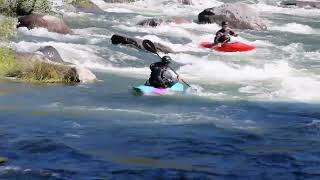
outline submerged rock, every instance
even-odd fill
[[[6,163],[8,160],[8,158],[4,157],[0,157],[0,164]]]
[[[186,5],[192,5],[192,0],[178,0],[179,3]]]
[[[158,18],[152,18],[144,20],[141,21],[137,23],[137,25],[144,26],[149,26],[154,27],[158,26],[162,24],[171,23],[181,24],[185,23],[189,23],[192,22],[182,17],[176,16],[175,17],[165,18],[164,19]]]
[[[199,23],[216,23],[220,25],[222,21],[226,21],[230,23],[229,24],[231,28],[244,29],[265,30],[267,29],[267,28],[266,24],[263,19],[261,19],[256,11],[248,5],[243,3],[228,3],[218,7],[208,8],[203,11],[198,15],[198,19]]]
[[[320,9],[320,1],[310,1],[294,0],[285,0],[287,1],[283,1],[279,4],[282,6],[287,7],[294,6],[302,8],[316,8]]]
[[[119,44],[130,46],[140,49],[145,49],[142,44],[143,39],[134,38],[130,37],[127,37],[122,35],[114,34],[111,38],[112,44],[118,45]],[[165,53],[174,53],[174,51],[169,47],[159,43],[154,43],[155,46],[157,50],[162,52]]]
[[[32,29],[38,27],[40,27],[48,29],[48,31],[57,33],[64,34],[72,33],[71,29],[66,25],[62,19],[53,16],[47,15],[27,15],[18,18],[18,23],[17,28],[22,27],[27,27],[28,29]]]

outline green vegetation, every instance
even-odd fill
[[[25,73],[19,75],[20,78],[31,82],[52,83],[73,83],[77,78],[77,74],[75,70],[68,68],[64,67],[64,66],[47,63],[41,62],[36,62],[31,69],[26,70]]]
[[[15,31],[15,24],[16,24],[14,20],[11,18],[5,17],[1,17],[0,15],[0,41],[3,42],[7,42],[10,37],[14,35]]]
[[[50,15],[56,14],[52,9],[52,3],[47,0],[13,0],[15,1],[9,0],[0,0],[0,12],[4,15],[13,17],[15,16],[19,16],[33,14],[52,14]]]
[[[8,43],[10,38],[14,35],[15,31],[15,27],[16,23],[13,18],[6,17],[0,16],[0,78],[7,77],[12,77],[19,78],[26,81],[46,83],[73,83],[78,81],[77,73],[75,69],[67,66],[53,64],[41,61],[33,56],[29,57],[21,56],[16,56],[12,49],[10,49]],[[0,11],[5,7],[9,7],[5,13],[11,15],[19,13],[25,13],[30,10],[33,12],[39,11],[43,12],[50,11],[51,7],[47,0],[19,0],[15,3],[8,4],[6,0],[0,0]]]
[[[27,81],[31,82],[52,83],[65,83],[70,84],[78,81],[77,73],[76,70],[67,66],[58,65],[44,62],[34,61],[30,59],[28,60],[18,61],[21,63],[18,63],[13,54],[12,50],[8,48],[0,48],[0,77],[15,77]]]
[[[13,54],[12,50],[8,48],[0,48],[0,76],[4,76],[11,77],[15,76],[18,72],[18,66],[14,57]]]

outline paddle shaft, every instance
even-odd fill
[[[227,39],[221,43],[221,46],[227,42],[227,41],[231,39],[229,38]],[[216,48],[217,47],[219,43],[217,44],[212,46],[211,48]],[[213,42],[213,44],[214,44],[214,43]]]
[[[168,66],[170,70],[174,72],[177,76],[180,76],[178,73],[169,66]],[[180,80],[189,87],[191,87],[189,84],[182,79]]]

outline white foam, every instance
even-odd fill
[[[299,34],[319,34],[320,32],[320,30],[314,29],[311,27],[307,25],[300,24],[293,22],[294,23],[289,23],[284,25],[278,26],[273,26],[269,27],[269,30],[273,30],[277,31],[288,32]]]
[[[179,54],[173,58],[177,61],[189,65],[182,66],[179,71],[181,74],[185,74],[188,78],[193,79],[199,81],[205,81],[206,83],[229,82],[250,81],[263,80],[288,76],[288,75],[292,69],[286,61],[281,61],[281,60],[274,62],[266,63],[261,66],[245,65],[241,65],[235,64],[231,61],[226,61],[208,60],[208,56],[200,57],[184,54]]]
[[[109,64],[102,58],[97,55],[98,53],[97,51],[98,47],[90,45],[84,45],[68,43],[55,42],[51,41],[47,42],[41,42],[36,43],[32,42],[21,41],[17,43],[12,43],[12,47],[13,46],[15,50],[25,52],[33,52],[40,48],[40,47],[47,46],[52,46],[56,48],[64,61],[68,62],[73,63],[81,67],[84,67],[98,69],[103,69],[109,66]]]
[[[81,39],[86,39],[86,42],[87,40],[89,44],[96,44],[102,41],[103,40],[108,39],[111,37],[106,35],[96,34],[94,32],[95,28],[79,29],[75,29],[74,32],[76,34],[61,34],[53,32],[49,32],[46,28],[35,28],[30,30],[25,27],[23,27],[18,29],[18,32],[23,34],[25,35],[37,37],[49,38],[54,40],[68,42],[77,42]]]
[[[313,9],[295,8],[285,8],[277,6],[267,5],[263,3],[259,3],[257,4],[253,4],[252,6],[256,9],[261,12],[274,13],[285,14],[299,16],[314,17],[318,17],[320,16],[320,12],[319,9]]]
[[[290,99],[301,101],[312,102],[310,101],[316,102],[320,102],[320,79],[316,79],[308,77],[290,77],[283,79],[283,80],[281,84],[282,88],[280,90],[273,93],[274,96],[283,97]]]

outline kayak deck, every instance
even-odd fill
[[[226,43],[224,44],[220,47],[218,47],[211,42],[202,42],[201,41],[200,46],[207,48],[211,48],[217,51],[226,52],[241,52],[250,51],[256,48],[255,46],[254,46],[239,42],[230,43]]]
[[[173,94],[177,92],[183,92],[184,90],[184,88],[183,84],[180,83],[176,83],[176,84],[169,88],[157,88],[150,86],[142,85],[134,87],[133,86],[133,91],[137,94],[148,94],[152,95],[152,94],[156,95]]]

